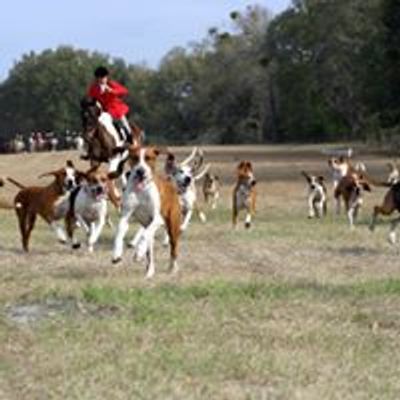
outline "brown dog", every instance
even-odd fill
[[[79,174],[75,169],[72,161],[67,161],[66,167],[41,175],[41,177],[50,176],[54,176],[54,181],[47,186],[43,187],[31,186],[33,187],[26,187],[11,178],[6,178],[12,183],[21,189],[17,194],[14,200],[14,205],[18,219],[22,242],[23,249],[29,252],[29,241],[31,233],[34,227],[37,215],[40,215],[55,231],[58,237],[59,241],[65,243],[67,239],[65,232],[62,227],[56,224],[56,221],[65,217],[69,209],[71,192],[76,188]]]
[[[382,185],[386,186],[390,186],[390,188],[386,194],[381,205],[379,206],[375,206],[374,209],[372,219],[370,226],[370,230],[374,231],[375,226],[377,219],[380,214],[387,216],[391,215],[396,210],[400,212],[400,182],[396,182],[395,184],[391,185],[387,183]],[[400,217],[399,217],[391,221],[391,226],[389,236],[389,240],[393,245],[396,241],[396,227],[400,221]]]
[[[255,188],[256,182],[253,171],[252,163],[248,161],[241,161],[237,168],[237,182],[234,188],[233,195],[233,213],[232,218],[233,226],[236,227],[239,212],[244,209],[246,212],[245,227],[250,229],[252,217],[255,213],[256,203],[256,192]]]
[[[353,228],[355,220],[362,205],[363,201],[362,194],[363,196],[363,191],[371,192],[371,187],[367,179],[362,174],[358,173],[352,173],[343,177],[339,182],[334,192],[334,197],[336,201],[336,204],[339,204],[341,198],[343,198],[348,219],[351,228]]]

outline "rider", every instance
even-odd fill
[[[129,106],[122,101],[121,97],[128,94],[128,89],[119,83],[109,78],[109,70],[103,66],[99,66],[94,72],[95,81],[90,86],[88,90],[88,96],[98,100],[104,111],[111,115],[118,131],[124,135],[126,140],[130,143],[132,143],[132,132],[126,116],[129,111]]]

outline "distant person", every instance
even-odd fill
[[[88,96],[97,100],[101,105],[104,111],[108,113],[112,117],[114,124],[117,128],[118,132],[123,136],[121,139],[130,143],[132,143],[132,133],[130,125],[127,118],[127,115],[129,111],[129,106],[120,98],[128,94],[128,89],[119,83],[109,78],[109,70],[103,66],[99,66],[94,72],[95,81],[90,86],[88,90]]]

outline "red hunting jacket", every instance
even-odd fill
[[[103,107],[104,111],[108,112],[114,119],[120,119],[129,112],[129,107],[119,98],[128,94],[128,90],[124,86],[113,80],[108,80],[108,86],[113,89],[113,93],[107,92],[102,93],[99,85],[96,81],[89,87],[87,95],[99,101]]]

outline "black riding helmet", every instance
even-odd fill
[[[101,78],[105,77],[109,75],[109,71],[106,67],[102,66],[100,66],[95,69],[94,74],[95,78]]]

